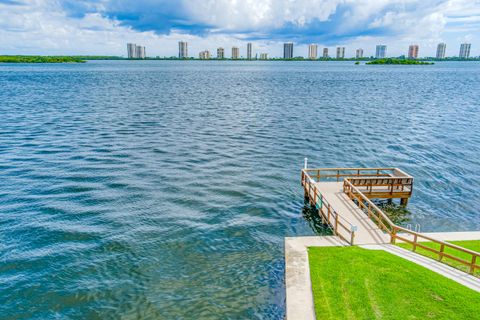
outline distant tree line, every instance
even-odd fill
[[[371,65],[428,65],[435,64],[432,62],[422,61],[411,59],[404,59],[390,58],[387,58],[383,59],[377,59],[366,63],[366,64]]]
[[[86,62],[85,60],[77,57],[67,56],[0,56],[0,63],[81,63]]]
[[[64,56],[44,56],[22,55],[0,55],[0,63],[82,63],[88,60],[205,60],[193,57],[185,58],[180,58],[175,56],[169,57],[148,57],[144,59],[130,59],[118,56],[100,56],[86,55]],[[457,57],[450,57],[442,59],[438,59],[433,57],[427,57],[415,59],[408,59],[402,55],[403,56],[382,59],[378,59],[374,57],[348,58],[321,57],[316,59],[305,58],[300,56],[289,59],[279,58],[274,57],[266,59],[261,59],[255,58],[251,59],[241,58],[237,59],[225,58],[212,58],[207,60],[250,61],[334,61],[363,61],[372,62],[372,64],[419,64],[414,62],[437,61],[480,61],[480,57],[464,59]],[[397,63],[393,63],[392,61],[397,61]],[[389,63],[385,63],[388,59]]]

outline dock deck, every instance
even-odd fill
[[[343,192],[343,182],[320,182],[315,184],[317,189],[324,197],[335,211],[340,213],[341,217],[347,221],[356,228],[355,236],[354,240],[355,244],[375,244],[390,243],[390,236],[384,232]],[[348,239],[351,234],[344,229],[339,228],[342,237]]]

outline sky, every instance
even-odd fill
[[[332,56],[336,46],[346,46],[346,57],[354,56],[356,48],[363,48],[366,56],[374,55],[376,44],[387,44],[387,55],[394,56],[406,54],[410,44],[420,45],[419,56],[434,56],[437,44],[444,41],[447,45],[446,56],[458,56],[459,47],[462,42],[472,43],[471,56],[480,56],[480,0],[425,0],[421,1],[399,0],[75,0],[0,0],[0,54],[85,55],[126,55],[126,43],[131,42],[146,46],[147,56],[176,56],[178,52],[178,41],[189,41],[189,55],[197,57],[200,51],[210,50],[215,57],[217,47],[224,47],[228,57],[232,46],[239,46],[241,56],[246,56],[246,42],[252,42],[254,53],[268,53],[270,57],[282,55],[282,42],[295,42],[294,56],[308,56],[308,44],[315,43],[321,48],[328,47]]]

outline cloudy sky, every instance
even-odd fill
[[[126,55],[126,42],[133,42],[145,45],[149,56],[168,56],[177,55],[179,40],[189,41],[190,55],[198,56],[198,52],[206,49],[214,52],[219,45],[228,49],[232,46],[240,46],[242,55],[246,55],[246,42],[253,42],[255,53],[265,52],[278,57],[282,54],[282,42],[289,41],[296,43],[294,55],[307,55],[307,45],[312,42],[332,49],[338,45],[347,46],[346,56],[353,56],[356,48],[363,48],[366,55],[373,55],[376,44],[386,44],[389,55],[405,54],[409,44],[420,44],[420,56],[434,56],[437,43],[442,41],[447,43],[447,55],[458,55],[460,42],[472,42],[472,55],[480,56],[480,0],[424,0],[420,1],[400,0],[84,0],[0,0],[0,54],[77,54]]]

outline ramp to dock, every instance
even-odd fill
[[[347,195],[343,191],[343,182],[318,182],[314,184],[318,190],[328,202],[335,211],[340,213],[343,218],[356,228],[354,240],[355,244],[381,244],[390,242],[390,236],[382,231]],[[339,229],[339,231],[343,237],[348,239],[349,236],[345,230]]]

